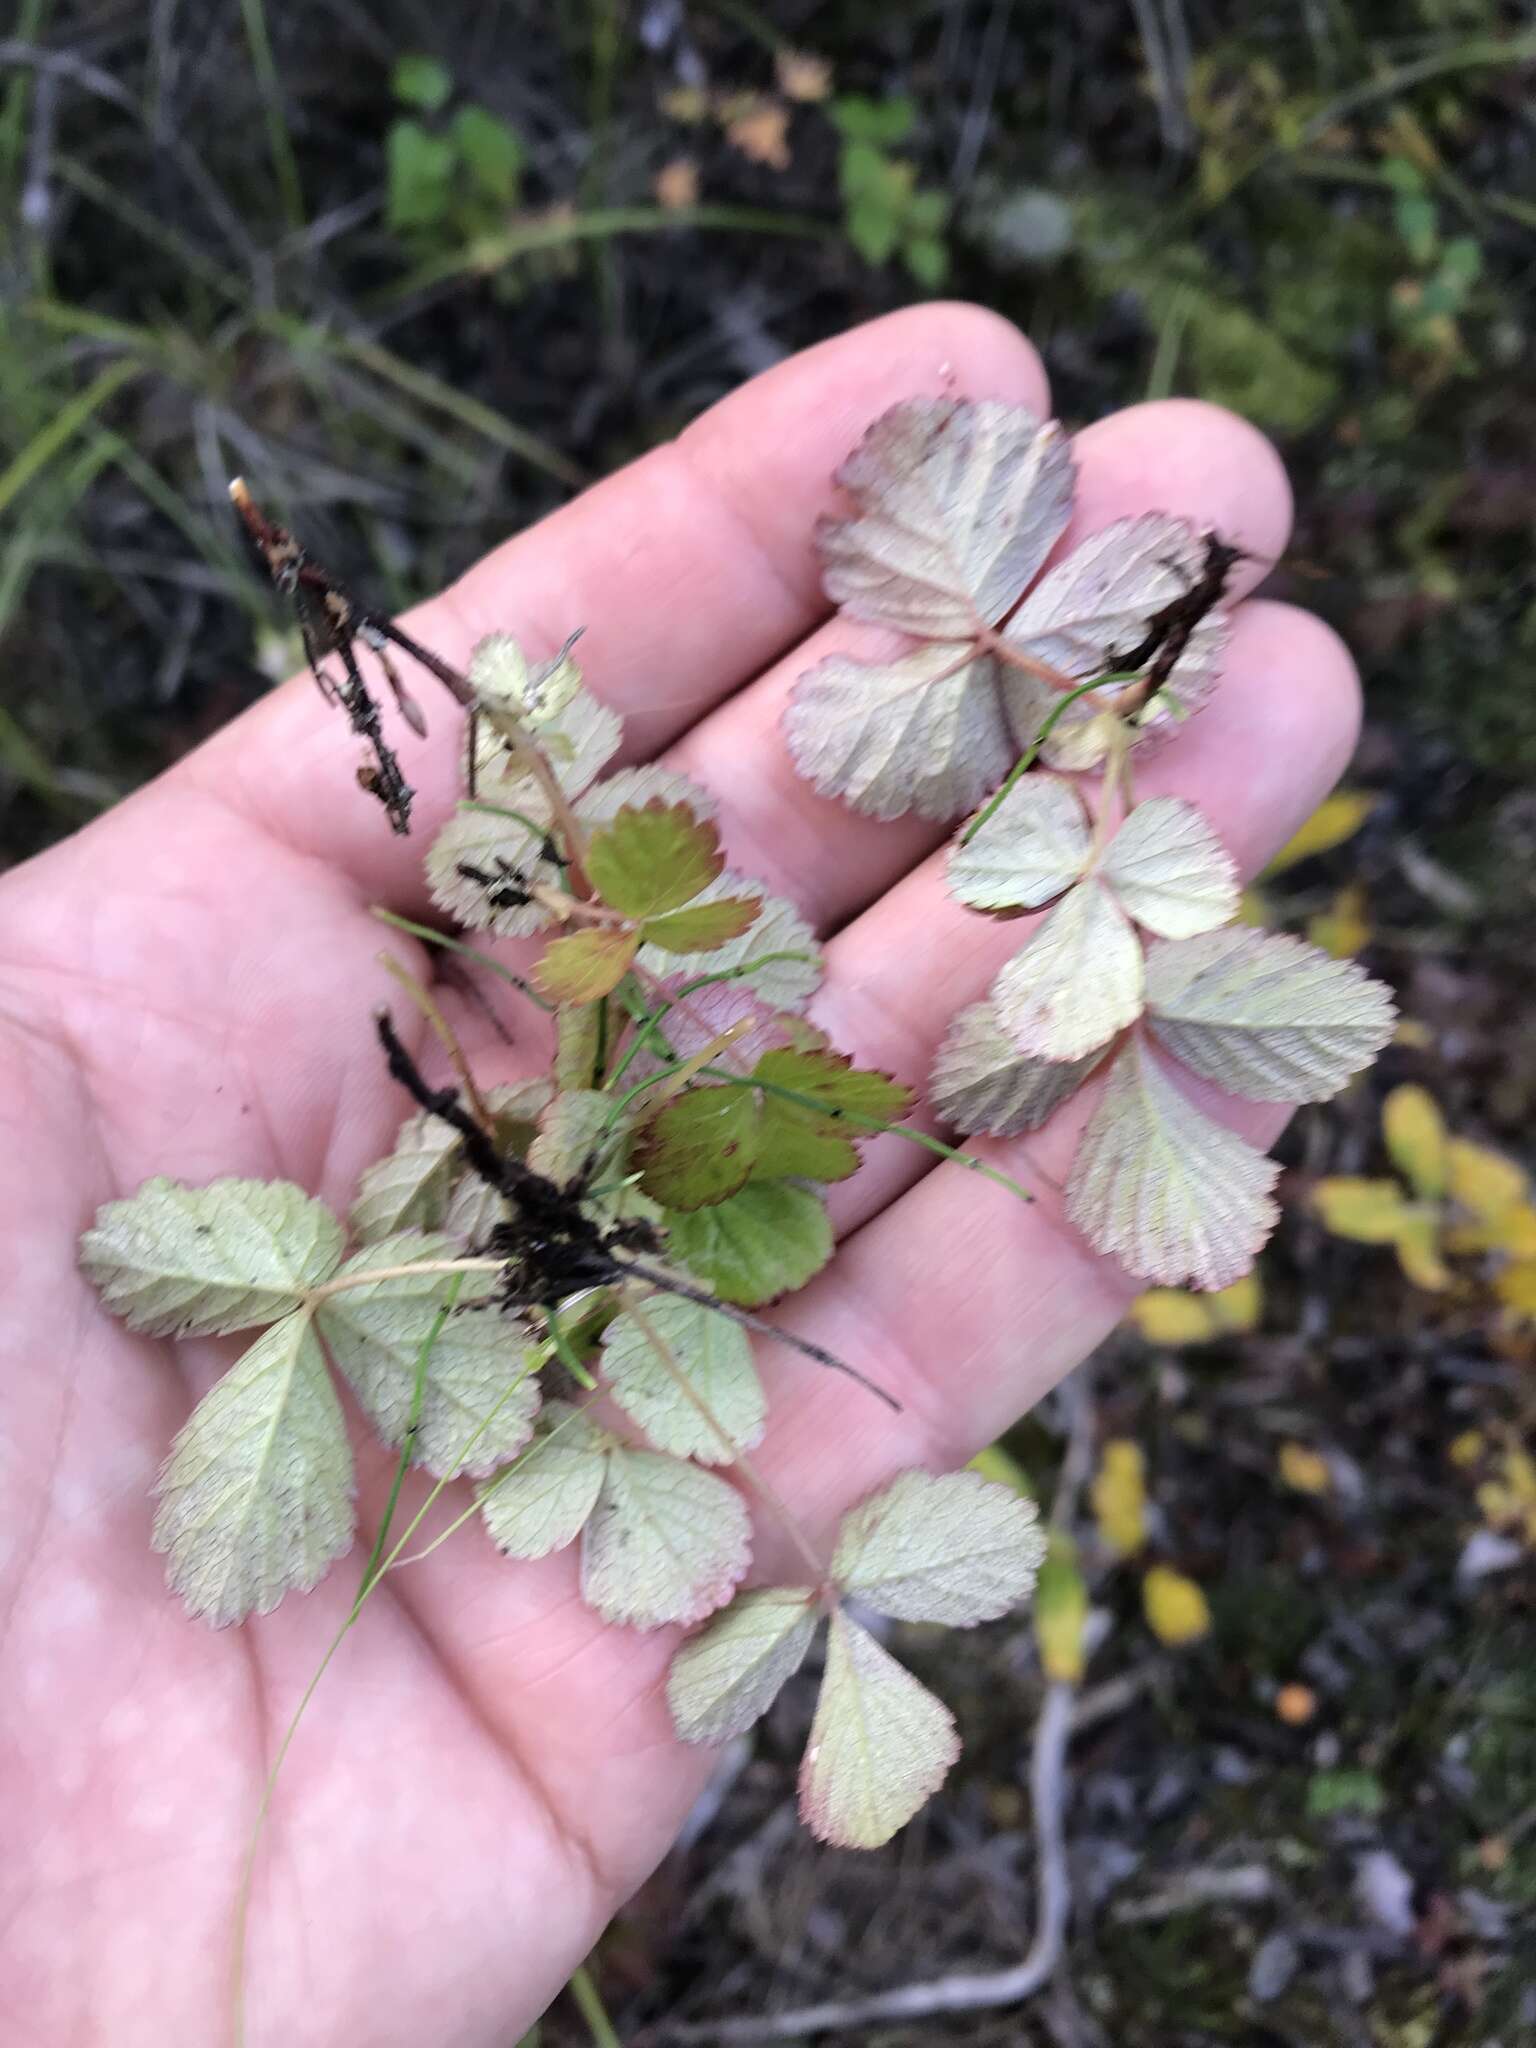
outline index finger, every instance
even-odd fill
[[[872,420],[898,399],[927,394],[993,396],[1045,409],[1048,386],[1036,352],[1012,324],[975,306],[944,302],[894,313],[787,360],[718,403],[682,433],[490,554],[443,594],[417,608],[402,622],[417,640],[458,665],[489,629],[511,630],[534,658],[552,653],[577,626],[586,628],[579,656],[594,693],[631,720],[625,752],[647,759],[801,638],[826,612],[814,549],[814,521],[834,500],[833,470]],[[352,783],[358,744],[308,680],[296,677],[231,725],[177,769],[245,813],[288,846],[341,867],[366,899],[413,906],[423,900],[422,852],[458,794],[460,712],[432,683],[422,693],[432,732],[425,744],[391,727],[407,778],[418,791],[411,836],[394,837],[377,806],[359,798]]]

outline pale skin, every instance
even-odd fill
[[[296,1700],[348,1610],[393,1471],[390,1457],[359,1434],[359,1548],[316,1590],[243,1627],[214,1634],[180,1611],[149,1548],[150,1485],[173,1434],[239,1341],[171,1345],[134,1338],[103,1314],[75,1267],[76,1239],[99,1205],[161,1172],[198,1184],[222,1174],[289,1177],[344,1211],[361,1169],[387,1149],[408,1106],[382,1070],[369,1012],[387,1000],[413,1043],[424,1037],[376,956],[385,941],[425,980],[436,961],[371,918],[371,903],[422,914],[421,852],[453,800],[459,714],[429,680],[412,678],[433,726],[426,743],[398,734],[405,771],[420,790],[417,833],[401,842],[354,783],[355,744],[306,679],[292,681],[154,784],[0,884],[0,1236],[5,1298],[0,1646],[0,2036],[9,2048],[121,2048],[230,2039],[230,1946],[239,1873],[264,1776]],[[471,1525],[427,1559],[386,1577],[328,1673],[285,1765],[256,1873],[248,1971],[249,2043],[506,2048],[547,2004],[669,1842],[714,1761],[674,1740],[660,1689],[677,1634],[607,1630],[577,1602],[574,1555],[512,1565]],[[938,827],[871,822],[819,797],[792,770],[776,726],[787,688],[813,658],[849,641],[818,593],[811,525],[836,503],[829,474],[872,417],[900,398],[949,392],[1049,405],[1040,362],[1015,329],[974,307],[934,305],[884,319],[786,363],[723,402],[682,436],[495,553],[408,622],[417,637],[457,661],[486,629],[512,629],[539,656],[585,623],[580,657],[592,687],[630,717],[628,757],[667,759],[717,792],[732,861],[795,900],[825,934],[829,975],[812,1013],[857,1060],[921,1083],[951,1012],[980,995],[1022,931],[964,912],[942,893]],[[1120,1316],[1135,1283],[1083,1248],[1054,1197],[1080,1110],[1032,1141],[980,1147],[1041,1195],[1036,1205],[888,1138],[834,1198],[840,1253],[784,1317],[896,1393],[901,1415],[793,1354],[759,1350],[777,1417],[758,1463],[821,1544],[841,1510],[905,1464],[951,1468],[995,1436],[1088,1352]],[[1309,615],[1257,599],[1239,604],[1226,677],[1213,704],[1138,774],[1138,788],[1196,798],[1250,873],[1319,801],[1347,761],[1358,721],[1354,671],[1336,638]],[[1142,509],[1180,512],[1266,558],[1284,550],[1290,501],[1278,460],[1251,427],[1210,407],[1175,401],[1134,408],[1081,434],[1077,536]],[[486,1083],[537,1070],[544,1049],[525,1012],[509,1049],[452,985],[438,991]],[[759,1574],[795,1572],[792,1550],[760,1516]],[[1223,1113],[1268,1143],[1281,1116],[1229,1106]]]

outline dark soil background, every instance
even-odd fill
[[[783,354],[941,286],[1012,316],[1044,349],[1062,414],[1075,424],[1154,393],[1197,393],[1244,409],[1280,441],[1298,490],[1299,532],[1271,587],[1321,610],[1350,640],[1368,681],[1370,723],[1350,782],[1378,799],[1360,832],[1269,885],[1272,922],[1328,918],[1399,991],[1410,1028],[1370,1078],[1288,1135],[1287,1220],[1265,1259],[1259,1329],[1180,1349],[1125,1331],[1009,1447],[1047,1500],[1068,1443],[1138,1442],[1152,1494],[1146,1557],[1116,1566],[1079,1516],[1097,1624],[1063,1788],[1075,1917],[1050,1989],[1024,2006],[826,2030],[817,2039],[1173,2048],[1509,2048],[1536,2040],[1536,1517],[1517,1459],[1536,1422],[1536,1341],[1491,1258],[1456,1258],[1450,1289],[1415,1290],[1385,1249],[1328,1238],[1306,1205],[1316,1175],[1385,1172],[1378,1108],[1388,1086],[1422,1082],[1457,1132],[1536,1164],[1530,954],[1536,893],[1536,365],[1529,331],[1536,249],[1536,24],[1500,0],[1040,0],[532,4],[529,0],[3,0],[0,37],[0,854],[20,859],[137,784],[293,666],[288,629],[244,555],[223,491],[235,469],[379,605],[402,605]],[[901,1646],[958,1708],[968,1751],[941,1799],[886,1853],[865,1859],[819,1851],[789,1821],[812,1681],[798,1680],[592,1966],[620,2040],[717,2039],[716,2022],[1017,1962],[1038,1911],[1028,1764],[1042,1688],[1028,1620]],[[1202,1642],[1170,1651],[1142,1621],[1138,1581],[1148,1557],[1197,1579],[1214,1615]],[[548,2048],[601,2038],[563,2001],[536,2036]],[[1324,1459],[1320,1492],[1287,1483],[1282,1444]],[[501,127],[455,127],[471,104]]]

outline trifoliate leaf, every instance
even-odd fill
[[[829,1576],[841,1590],[894,1619],[966,1626],[996,1618],[1029,1596],[1046,1549],[1033,1502],[968,1470],[937,1476],[916,1470],[905,1472],[843,1518]]]
[[[480,1512],[493,1541],[511,1556],[532,1561],[565,1547],[581,1532],[596,1504],[603,1483],[610,1440],[575,1407],[553,1401],[545,1406],[538,1436],[507,1470],[479,1491]]]
[[[1276,1164],[1195,1108],[1134,1037],[1117,1056],[1079,1145],[1067,1186],[1068,1216],[1098,1250],[1116,1256],[1132,1273],[1173,1286],[1186,1280],[1203,1289],[1221,1289],[1245,1272],[1278,1218],[1270,1192],[1279,1173]]]
[[[1427,1089],[1408,1083],[1390,1090],[1382,1103],[1382,1132],[1389,1156],[1420,1199],[1438,1201],[1446,1194],[1449,1177],[1448,1135],[1441,1112]]]
[[[1287,1102],[1327,1100],[1368,1063],[1392,1035],[1396,1012],[1387,991],[1352,962],[1338,961],[1293,938],[1236,927],[1153,946],[1147,958],[1147,1003],[1156,1037],[1182,1062],[1223,1089],[1255,1100]]]
[[[1094,1054],[1078,1061],[1051,1061],[1020,1053],[1003,1029],[991,1001],[978,1002],[957,1013],[936,1058],[929,1086],[930,1098],[939,1115],[962,1132],[1010,1136],[1037,1128],[1078,1088],[1095,1063]]]
[[[596,1089],[567,1090],[552,1099],[540,1116],[537,1134],[526,1155],[529,1166],[564,1189],[585,1176],[594,1158],[608,1145],[617,1145],[619,1125],[615,1125],[614,1098]]]
[[[1086,1661],[1086,1627],[1089,1609],[1088,1591],[1078,1565],[1076,1546],[1066,1534],[1057,1530],[1050,1535],[1048,1551],[1039,1573],[1033,1610],[1034,1631],[1044,1673],[1053,1682],[1076,1684],[1083,1679]]]
[[[712,902],[695,902],[687,907],[646,921],[642,935],[645,943],[675,954],[712,953],[750,929],[762,909],[762,898],[724,897]]]
[[[601,900],[631,919],[646,920],[680,909],[720,875],[725,865],[715,824],[696,816],[687,805],[654,801],[642,807],[626,806],[590,836],[585,862],[587,873]]]
[[[969,810],[1000,781],[1015,753],[998,699],[995,664],[966,645],[930,641],[882,662],[861,662],[844,655],[830,655],[798,680],[784,715],[785,739],[798,770],[824,795],[838,797],[876,818],[893,818],[910,811],[943,820]]]
[[[177,1436],[156,1488],[160,1500],[153,1531],[154,1548],[168,1556],[167,1580],[192,1612],[218,1627],[270,1610],[289,1589],[309,1590],[350,1546],[353,1533],[353,1469],[344,1420],[308,1311],[298,1311],[265,1331],[199,1403]]]
[[[1117,667],[1116,652],[1127,653],[1145,638],[1152,617],[1193,588],[1203,568],[1205,550],[1187,520],[1156,512],[1118,520],[1086,539],[1043,577],[1008,621],[1004,638],[1020,653],[1079,682]]]
[[[1076,885],[1050,911],[1028,944],[1005,965],[993,984],[990,999],[1001,1027],[1020,1053],[1071,1062],[1095,1052],[1141,1013],[1144,958],[1140,942],[1115,900],[1101,883],[1092,879]]]
[[[643,1430],[657,1449],[708,1464],[732,1463],[735,1451],[752,1448],[763,1439],[767,1407],[746,1331],[719,1313],[680,1298],[658,1295],[645,1302],[642,1313],[695,1393],[694,1401],[680,1388],[637,1317],[628,1313],[619,1316],[603,1331],[602,1371],[612,1398]]]
[[[1115,834],[1103,862],[1102,875],[1125,911],[1139,925],[1165,938],[1184,939],[1226,924],[1236,912],[1239,890],[1236,866],[1206,819],[1194,804],[1171,797],[1153,797],[1136,805]]]
[[[443,1316],[429,1353],[411,1460],[436,1476],[483,1475],[511,1458],[531,1436],[541,1397],[537,1369],[543,1358],[528,1330],[491,1303],[494,1273],[461,1273],[456,1306]],[[455,1276],[439,1272],[399,1275],[325,1296],[318,1308],[319,1329],[333,1357],[386,1446],[398,1449],[406,1437],[421,1352],[437,1322]],[[370,1245],[347,1261],[337,1277],[457,1256],[458,1247],[447,1237],[410,1232]]]
[[[1312,1191],[1312,1204],[1324,1225],[1332,1234],[1357,1242],[1377,1244],[1395,1243],[1407,1226],[1413,1212],[1399,1183],[1392,1179],[1336,1176],[1319,1179]]]
[[[680,1739],[693,1744],[721,1743],[744,1731],[763,1715],[804,1659],[820,1619],[814,1592],[808,1588],[770,1588],[741,1595],[678,1651],[670,1669],[667,1691],[674,1727]]]
[[[757,916],[742,934],[695,956],[680,958],[661,949],[643,945],[636,964],[663,978],[675,976],[697,961],[697,972],[716,974],[730,972],[756,960],[765,963],[740,976],[738,984],[778,1011],[801,1011],[823,978],[822,954],[811,927],[787,901],[774,895],[762,896],[757,884],[728,870],[697,898],[699,907],[721,898],[753,898],[761,903]]]
[[[607,1622],[644,1629],[695,1622],[727,1603],[750,1562],[750,1519],[744,1498],[721,1477],[671,1456],[615,1446],[609,1452],[603,1486],[582,1540],[582,1598]]]
[[[533,979],[544,995],[561,1003],[590,1003],[612,992],[634,961],[640,938],[636,931],[610,927],[596,927],[550,941],[534,970]]]
[[[1041,907],[1071,886],[1085,871],[1092,843],[1089,818],[1076,788],[1053,776],[1028,776],[1020,780],[967,844],[962,835],[949,856],[948,880],[951,893],[962,902],[981,910]]]
[[[452,1126],[424,1111],[403,1122],[392,1151],[363,1172],[349,1218],[355,1239],[366,1244],[408,1229],[437,1229],[446,1214],[460,1142]]]
[[[951,1713],[870,1636],[839,1610],[831,1615],[825,1674],[799,1778],[800,1813],[814,1836],[836,1847],[877,1848],[904,1826],[939,1786],[960,1753],[959,1741]]]
[[[1329,796],[1270,861],[1262,872],[1266,881],[1307,859],[1331,850],[1355,835],[1380,801],[1373,793],[1339,788]]]
[[[1143,1581],[1142,1592],[1145,1617],[1154,1634],[1168,1647],[1182,1647],[1199,1640],[1209,1633],[1211,1622],[1209,1605],[1201,1588],[1191,1579],[1164,1565],[1150,1567]]]
[[[329,1277],[339,1262],[344,1242],[343,1229],[329,1210],[289,1182],[225,1178],[195,1189],[162,1177],[148,1180],[132,1197],[103,1205],[80,1241],[79,1262],[109,1310],[135,1330],[154,1335],[188,1336],[227,1333],[274,1320],[296,1306],[305,1290]]]
[[[1072,506],[1074,466],[1058,424],[1038,422],[1026,409],[994,401],[924,400],[899,403],[875,422],[838,473],[838,483],[855,499],[859,515],[846,521],[823,521],[818,531],[827,594],[856,616],[930,638],[962,638],[979,623],[993,624],[1015,602],[1065,527]]]
[[[1109,1557],[1122,1558],[1134,1555],[1143,1547],[1147,1537],[1145,1463],[1142,1451],[1132,1439],[1110,1439],[1104,1446],[1099,1469],[1091,1486],[1091,1499],[1101,1543]]]
[[[790,1182],[753,1181],[724,1202],[694,1212],[668,1211],[665,1221],[670,1254],[723,1299],[743,1307],[758,1307],[804,1284],[829,1261],[834,1245],[825,1204],[813,1193]]]
[[[757,1101],[750,1090],[723,1085],[694,1087],[669,1103],[639,1131],[630,1159],[640,1173],[640,1186],[647,1195],[673,1210],[695,1210],[719,1204],[746,1185],[757,1155],[759,1137]]]

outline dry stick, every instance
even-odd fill
[[[625,1311],[637,1325],[659,1362],[749,1484],[780,1523],[808,1567],[813,1587],[820,1588],[826,1577],[826,1569],[786,1504],[760,1473],[743,1448],[726,1431],[683,1370],[670,1344],[643,1308],[642,1303],[626,1290]]]

